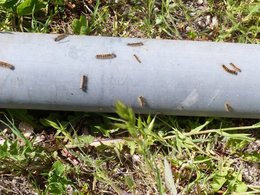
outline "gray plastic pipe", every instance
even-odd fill
[[[97,112],[113,112],[116,101],[120,100],[132,107],[138,113],[157,113],[179,115],[235,117],[254,118],[260,118],[260,45],[187,41],[138,39],[88,36],[75,36],[71,35],[57,42],[53,39],[58,35],[44,34],[18,33],[0,33],[0,61],[9,63],[15,66],[14,71],[0,66],[0,107],[9,108],[63,110]],[[233,63],[240,68],[242,72],[237,71],[237,75],[229,73],[223,69],[222,64],[233,70],[229,63]],[[111,59],[97,59],[95,55],[115,53],[116,57]],[[80,89],[81,75],[87,75],[86,91]],[[130,47],[127,43],[143,42],[144,46]],[[143,97],[144,103],[140,102],[139,96]],[[139,58],[140,62],[133,56],[134,54]]]

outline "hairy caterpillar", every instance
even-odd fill
[[[112,53],[108,53],[110,54],[97,54],[96,57],[98,59],[112,59],[116,57],[116,54]]]
[[[225,109],[227,112],[231,112],[233,110],[230,104],[226,103],[225,104]]]
[[[14,70],[15,68],[16,67],[8,63],[1,61],[0,62],[0,66],[6,68],[10,68],[8,69]]]
[[[233,68],[235,71],[241,72],[241,69],[236,66],[235,64],[231,63],[230,64]]]
[[[137,42],[135,43],[127,43],[127,46],[136,47],[145,45],[141,42]]]
[[[136,54],[133,55],[140,64],[141,62],[141,61]]]
[[[57,42],[64,39],[69,35],[67,34],[61,34],[57,36],[54,40]]]
[[[82,75],[81,77],[80,84],[80,89],[85,92],[87,91],[87,87],[88,77],[86,75]]]
[[[237,75],[237,72],[234,70],[232,70],[228,68],[224,65],[222,65],[223,69],[227,72],[231,74]]]
[[[146,103],[146,101],[144,97],[143,96],[139,96],[138,98],[138,102],[141,107],[144,107]]]

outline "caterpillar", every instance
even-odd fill
[[[117,57],[116,54],[112,53],[108,53],[110,54],[97,54],[96,57],[98,59],[112,59]]]
[[[15,68],[16,67],[8,63],[1,61],[0,62],[0,66],[6,68],[10,68],[8,69],[14,70]]]
[[[56,37],[55,36],[55,40],[54,38],[55,42],[57,42],[66,38],[67,36],[68,38],[68,34],[64,34],[66,33],[62,34],[61,34]]]
[[[230,104],[226,103],[225,104],[225,109],[227,112],[231,112],[233,110]]]
[[[235,71],[241,72],[241,69],[236,66],[235,64],[231,63],[230,64],[233,68]]]
[[[141,107],[144,107],[146,103],[146,101],[144,97],[143,96],[139,96],[138,98],[138,102]]]
[[[234,70],[232,70],[228,68],[224,65],[222,65],[223,69],[227,72],[231,74],[237,75],[237,72]]]
[[[141,61],[136,54],[133,55],[140,64],[141,62]]]
[[[85,92],[87,91],[87,87],[88,77],[86,75],[82,75],[81,77],[80,84],[80,89]]]
[[[137,42],[135,43],[127,43],[127,46],[136,47],[145,45],[141,42]]]

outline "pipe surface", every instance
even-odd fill
[[[0,61],[8,63],[14,66],[14,71],[5,67],[0,67],[0,107],[7,108],[62,110],[98,112],[113,112],[116,101],[120,100],[130,106],[138,113],[157,113],[178,115],[260,118],[260,64],[260,45],[187,41],[169,40],[158,40],[70,35],[59,41],[53,40],[58,36],[53,34],[9,33],[1,33],[0,35]],[[225,71],[222,65],[226,65],[230,70],[235,70],[230,64],[231,62],[240,68],[242,72],[236,71],[237,75]],[[142,41],[143,45],[133,47],[126,44]],[[96,59],[101,58],[111,58],[109,59]],[[112,54],[107,56],[103,54]]]

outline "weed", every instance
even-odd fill
[[[50,194],[48,193],[55,194],[64,194],[66,191],[68,185],[73,183],[66,177],[66,167],[61,161],[57,161],[55,162],[54,162],[51,169],[47,174],[42,174],[48,176],[46,189],[44,193],[45,194]]]

